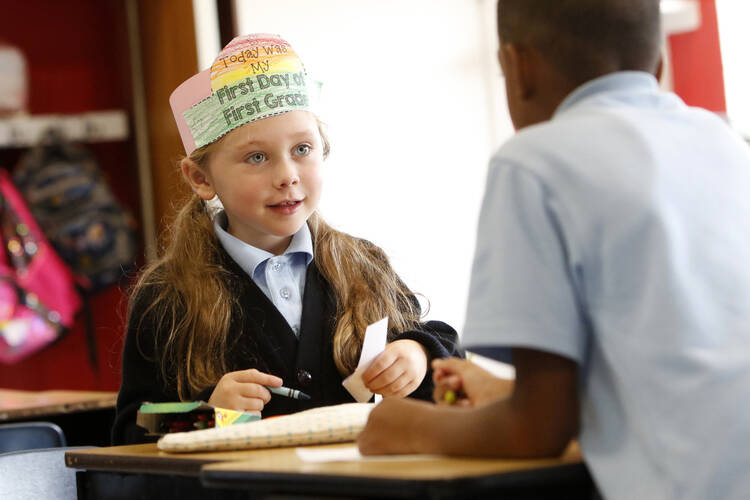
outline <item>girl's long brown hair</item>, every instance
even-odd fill
[[[217,383],[220,377],[227,372],[227,339],[236,299],[227,289],[228,273],[220,264],[220,243],[214,232],[210,210],[205,201],[193,193],[179,211],[167,234],[167,242],[160,257],[142,271],[131,293],[131,310],[135,298],[145,287],[156,292],[142,318],[130,318],[140,339],[141,319],[149,313],[162,330],[154,332],[153,349],[165,381],[175,384],[181,399],[189,399],[206,387]],[[416,327],[420,316],[419,306],[410,290],[403,284],[392,268],[385,253],[375,245],[331,228],[316,212],[309,218],[308,223],[313,238],[314,262],[333,290],[337,305],[333,342],[334,361],[342,377],[352,373],[356,367],[366,326],[385,316],[389,316],[389,331],[404,331]],[[211,151],[220,141],[194,151],[189,157],[200,166],[207,167]],[[323,130],[319,127],[324,146],[324,156],[328,155],[329,145]]]

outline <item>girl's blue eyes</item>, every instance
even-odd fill
[[[256,164],[260,164],[267,160],[265,153],[257,152],[249,155],[245,160],[249,163]],[[300,156],[305,156],[309,155],[312,149],[311,145],[307,144],[300,144],[294,147],[294,154]]]
[[[261,163],[266,159],[265,154],[261,153],[253,153],[248,157],[247,161],[251,163],[257,164]]]

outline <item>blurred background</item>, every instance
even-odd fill
[[[52,127],[93,154],[113,193],[135,220],[135,253],[132,264],[118,282],[87,295],[92,315],[80,313],[70,331],[55,343],[15,363],[0,363],[0,387],[33,390],[52,388],[114,390],[118,387],[127,288],[135,271],[158,253],[158,236],[173,214],[173,206],[188,194],[175,166],[183,151],[167,100],[173,89],[192,74],[209,67],[222,46],[238,34],[268,32],[280,34],[292,44],[312,77],[322,81],[323,120],[327,123],[331,142],[321,213],[336,228],[369,239],[386,250],[402,279],[429,304],[428,318],[446,320],[460,331],[463,325],[477,219],[488,161],[493,151],[514,132],[505,109],[502,79],[496,59],[495,0],[100,0],[30,0],[26,2],[3,0],[0,21],[0,51],[22,56],[25,92],[5,107],[0,123],[0,166],[12,172],[45,131]],[[663,0],[665,75],[661,85],[678,93],[686,102],[722,114],[739,133],[750,138],[750,72],[745,61],[750,38],[742,21],[750,18],[750,3],[734,0]],[[0,84],[18,85],[19,73],[0,75]],[[88,316],[95,336],[93,362],[86,324]]]

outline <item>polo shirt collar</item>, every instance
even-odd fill
[[[602,76],[585,83],[577,88],[564,99],[553,115],[559,114],[573,107],[580,102],[590,97],[601,93],[626,90],[630,92],[640,90],[647,91],[653,91],[658,89],[658,82],[653,74],[641,71],[623,71],[609,74]]]
[[[250,276],[254,276],[255,269],[261,264],[270,258],[274,257],[274,254],[250,245],[230,234],[226,230],[228,223],[225,211],[221,210],[214,218],[214,230],[221,244],[233,260]],[[306,267],[312,260],[314,255],[313,250],[312,235],[306,222],[293,236],[288,248],[284,251],[284,255],[298,253],[304,255]]]

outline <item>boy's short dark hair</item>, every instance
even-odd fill
[[[498,31],[502,42],[520,43],[532,46],[541,52],[567,76],[575,85],[614,71],[633,70],[655,72],[659,61],[661,41],[661,29],[659,0],[498,0]]]

